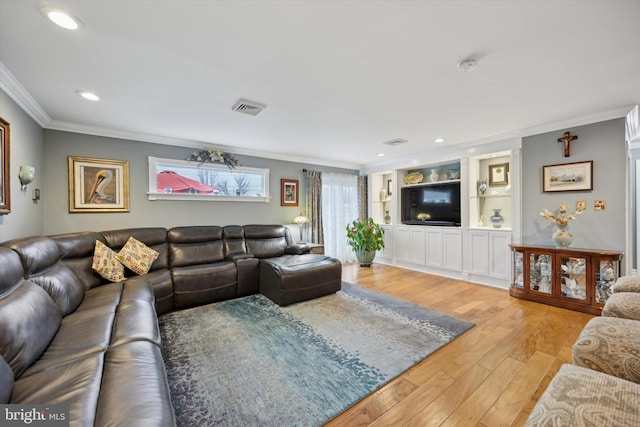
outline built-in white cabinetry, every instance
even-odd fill
[[[385,247],[377,253],[376,257],[379,259],[391,260],[393,257],[393,227],[390,225],[381,225],[381,227],[384,231],[384,239]]]
[[[426,250],[425,231],[424,227],[418,226],[399,226],[394,228],[393,234],[394,236],[394,240],[393,244],[395,249],[394,253],[396,259],[400,262],[425,266]]]
[[[511,273],[510,264],[511,260],[510,256],[511,230],[491,230],[471,229],[468,233],[468,254],[469,258],[468,267],[468,272],[470,280],[485,282],[507,288]]]
[[[511,259],[509,243],[520,241],[520,149],[520,139],[493,145],[497,149],[474,151],[473,156],[439,157],[428,163],[415,163],[411,166],[369,174],[370,215],[385,228],[385,248],[377,254],[380,262],[508,289],[511,276]],[[444,223],[450,221],[438,220],[439,210],[430,206],[436,203],[450,204],[451,197],[441,189],[455,186],[457,182],[459,189],[459,206],[460,218],[454,222],[456,226]],[[391,224],[385,224],[385,212],[389,212],[387,219]],[[438,189],[443,195],[435,198]],[[502,221],[496,221],[498,215],[502,217]]]
[[[430,267],[434,269],[461,272],[462,268],[462,234],[460,228],[420,226],[409,226],[401,225],[393,228],[394,259],[401,264],[409,264],[413,267],[427,267],[426,271],[435,271],[428,268]]]
[[[462,244],[461,235],[461,230],[458,228],[434,227],[428,227],[426,231],[427,245],[427,252],[426,265],[432,267],[455,271],[461,271],[462,267],[461,244]]]

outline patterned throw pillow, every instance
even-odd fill
[[[131,236],[117,255],[117,259],[125,266],[134,272],[139,275],[147,274],[151,266],[160,253],[148,247],[141,242],[132,237]]]
[[[124,267],[118,260],[115,252],[100,241],[96,241],[93,258],[92,269],[94,270],[104,278],[113,282],[117,282],[125,280],[124,271]]]

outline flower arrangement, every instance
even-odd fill
[[[373,219],[361,220],[358,218],[346,226],[347,236],[347,240],[349,244],[355,252],[364,251],[376,251],[384,248],[384,231],[380,225],[375,223]]]
[[[235,159],[234,154],[213,149],[205,149],[200,151],[195,152],[189,155],[186,160],[191,161],[196,161],[202,163],[219,163],[227,165],[232,170],[235,166],[239,166],[239,162]]]
[[[557,216],[555,215],[547,209],[542,212],[540,212],[540,216],[549,221],[550,221],[560,228],[566,227],[570,221],[574,219],[581,214],[584,210],[584,208],[578,208],[574,213],[567,215],[568,204],[562,202],[560,206],[559,212]]]

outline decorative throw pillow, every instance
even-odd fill
[[[613,293],[624,292],[640,292],[640,277],[636,276],[622,276],[617,279],[615,283],[611,288]]]
[[[115,252],[100,241],[96,241],[93,258],[92,269],[94,270],[104,278],[110,281],[115,282],[125,280],[124,271],[124,267],[118,260]]]
[[[125,266],[134,272],[139,275],[147,274],[151,266],[160,253],[148,247],[141,242],[132,237],[131,236],[117,255],[117,259]]]

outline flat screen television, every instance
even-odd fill
[[[460,182],[449,182],[451,183],[436,184],[403,188],[401,194],[401,218],[403,224],[418,225],[457,226],[461,226],[460,189]]]

